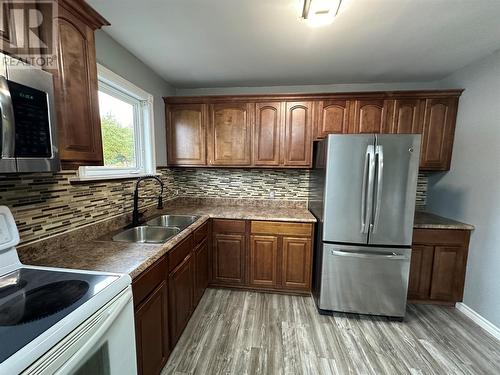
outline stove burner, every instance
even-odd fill
[[[0,305],[0,326],[12,326],[19,325],[40,319],[54,314],[70,306],[76,302],[86,294],[89,288],[89,283],[79,280],[65,280],[47,284],[25,292],[18,287],[13,290],[6,299],[9,301]]]

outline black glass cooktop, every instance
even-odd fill
[[[0,362],[2,362],[87,301],[119,277],[118,276],[96,275],[74,272],[66,272],[22,268],[0,277]]]

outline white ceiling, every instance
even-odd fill
[[[87,0],[90,4],[112,23],[106,30],[111,36],[143,61],[167,81],[177,87],[257,86],[406,81],[428,81],[442,78],[452,72],[500,48],[500,0],[345,0],[334,23],[323,28],[311,28],[299,19],[295,0]]]

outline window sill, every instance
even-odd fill
[[[102,181],[125,180],[135,180],[141,177],[154,175],[155,176],[161,176],[161,173],[145,173],[141,174],[130,174],[114,175],[92,176],[78,176],[70,178],[69,180],[71,184],[85,183],[87,182]]]

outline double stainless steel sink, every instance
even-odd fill
[[[179,233],[197,220],[198,216],[184,215],[163,215],[146,222],[146,225],[135,227],[125,230],[113,236],[113,241],[143,243],[163,243],[167,241],[172,237]]]

